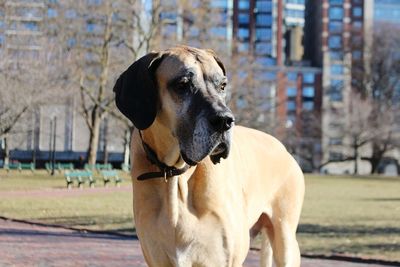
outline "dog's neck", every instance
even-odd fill
[[[179,144],[176,138],[172,134],[169,129],[162,124],[157,120],[148,128],[142,131],[141,130],[142,137],[142,141],[146,143],[156,154],[158,160],[164,163],[165,165],[179,169],[184,167],[185,163],[182,158],[180,154]]]

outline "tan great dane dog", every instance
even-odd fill
[[[204,50],[183,46],[179,46],[165,51],[150,53],[132,64],[119,78],[115,85],[116,103],[121,112],[130,119],[139,131],[134,131],[131,142],[131,150],[135,225],[145,259],[148,265],[157,267],[170,266],[242,266],[249,249],[250,236],[261,232],[263,236],[261,255],[261,266],[271,266],[273,258],[277,266],[300,266],[300,255],[296,235],[304,194],[304,178],[301,170],[296,162],[280,142],[273,137],[259,131],[234,125],[234,117],[225,103],[225,89],[227,82],[224,66],[211,50]]]

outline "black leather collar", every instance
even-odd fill
[[[156,178],[163,178],[166,182],[168,178],[182,174],[187,171],[190,167],[187,163],[184,168],[178,169],[174,167],[169,166],[159,160],[155,152],[150,146],[145,143],[142,137],[140,130],[139,129],[139,133],[142,143],[142,144],[148,160],[153,164],[157,166],[160,170],[159,172],[150,172],[139,175],[137,178],[140,181]]]

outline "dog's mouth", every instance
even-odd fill
[[[188,165],[193,166],[197,165],[198,162],[195,161],[190,159],[182,150],[181,153],[182,158]]]
[[[229,152],[229,147],[227,143],[223,142],[219,144],[218,144],[214,150],[210,153],[210,158],[214,165],[220,162],[221,158],[227,159]]]
[[[229,153],[229,147],[227,143],[223,142],[222,142],[218,144],[213,148],[212,148],[210,152],[205,155],[205,156],[209,155],[211,160],[215,164],[219,163],[221,158],[227,158],[227,157]],[[193,166],[197,165],[199,161],[195,161],[195,160],[189,158],[184,151],[181,151],[181,156],[182,158],[188,165]]]
[[[227,144],[223,143],[218,144],[212,151],[211,150],[210,156],[214,156],[222,153],[227,150]]]

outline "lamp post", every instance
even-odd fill
[[[51,175],[54,175],[55,173],[55,160],[56,142],[56,133],[57,121],[57,117],[54,117],[53,120],[53,133],[52,140],[53,138],[52,146],[53,144],[52,150],[51,166],[52,165]]]
[[[49,144],[48,153],[49,151],[48,156],[48,161],[50,165],[50,168],[53,168],[51,167],[52,163],[51,164],[52,160],[52,146],[53,130],[53,120],[51,117],[50,121],[49,136]]]

